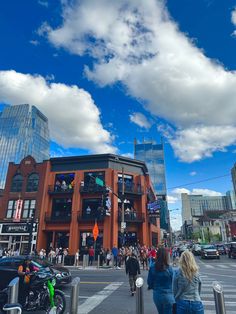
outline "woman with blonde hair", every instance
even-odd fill
[[[177,274],[175,275],[173,283],[173,291],[176,302],[176,314],[204,314],[204,310],[202,302],[200,297],[201,287],[201,280],[198,271],[199,269],[196,263],[195,259],[193,255],[190,251],[187,250],[182,253],[180,258],[179,263],[180,268]]]

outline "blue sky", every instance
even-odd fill
[[[206,195],[220,195],[232,188],[230,170],[235,162],[236,124],[236,72],[236,1],[198,0],[150,0],[120,1],[100,0],[73,0],[51,1],[43,0],[27,1],[8,0],[0,2],[0,108],[7,104],[31,103],[35,105],[49,118],[51,138],[51,155],[56,156],[111,152],[133,157],[133,141],[135,137],[139,140],[164,138],[166,162],[167,184],[172,221],[172,225],[176,230],[180,224],[180,208],[180,192],[187,188],[190,193],[202,193]],[[206,181],[207,178],[222,176],[222,178]]]

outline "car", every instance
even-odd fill
[[[236,258],[236,242],[230,242],[228,252],[228,257],[231,258]]]
[[[226,253],[226,249],[225,245],[221,244],[217,244],[216,247],[220,255],[225,255]]]
[[[202,259],[213,258],[220,259],[220,256],[218,251],[216,247],[217,246],[211,245],[203,245],[201,249],[201,257]]]
[[[10,257],[5,257],[0,259],[0,290],[2,290],[8,286],[9,282],[13,279],[18,276],[18,268],[27,258],[27,256],[8,256]],[[56,286],[60,286],[64,284],[70,283],[72,279],[71,274],[67,268],[59,266],[55,266],[48,262],[44,261],[43,262],[37,258],[36,257],[32,257],[31,256],[33,269],[37,271],[37,270],[54,273],[56,277]]]

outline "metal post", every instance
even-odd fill
[[[223,288],[221,284],[219,282],[215,281],[214,283],[213,281],[213,290],[215,302],[216,312],[216,314],[226,314],[225,304],[224,299]]]
[[[111,267],[114,268],[114,255],[112,253],[111,258]]]
[[[124,221],[125,223],[124,215],[125,217],[124,213],[125,209],[124,208],[124,198],[125,192],[124,177],[124,167],[122,167],[122,200],[121,198],[122,205],[122,209],[121,224],[121,236],[122,242],[121,244],[123,247],[124,243]]]
[[[84,253],[83,258],[83,270],[86,266],[86,255]]]
[[[100,264],[100,255],[98,253],[97,260],[97,267],[99,270]]]
[[[65,256],[63,252],[62,259],[62,264],[64,267],[64,264]]]
[[[8,303],[11,304],[18,303],[18,299],[19,283],[19,277],[16,277],[9,283],[8,288]],[[8,312],[11,314],[17,314],[17,310],[12,310]]]
[[[71,296],[70,313],[71,314],[77,314],[78,310],[79,296],[79,291],[80,279],[81,278],[77,277],[73,279],[72,283]]]
[[[136,283],[136,314],[144,314],[144,310],[143,293],[143,287],[144,281],[142,277],[138,277],[136,280],[135,285]]]

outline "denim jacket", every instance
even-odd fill
[[[155,268],[155,264],[152,264],[149,270],[147,282],[148,286],[149,289],[153,289],[155,295],[159,295],[159,298],[161,298],[166,302],[171,303],[175,303],[175,302],[172,290],[172,282],[174,274],[172,267],[167,267],[166,270],[162,271],[157,271]]]
[[[177,300],[200,301],[201,301],[200,295],[201,289],[201,281],[200,277],[198,273],[194,276],[191,282],[184,276],[181,270],[179,270],[179,272],[174,276],[173,287],[173,291],[176,302]]]

